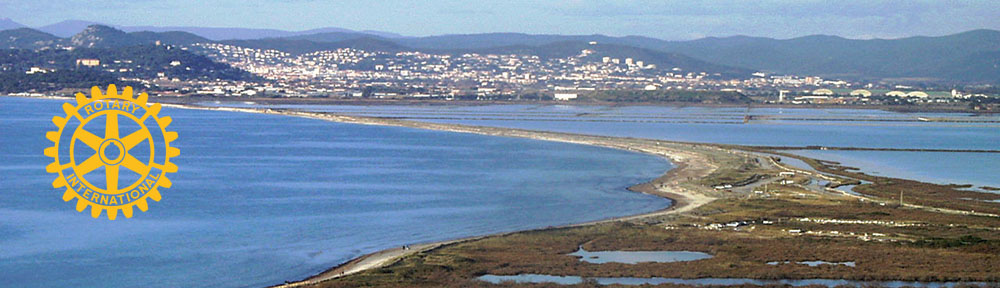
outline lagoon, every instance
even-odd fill
[[[162,191],[163,201],[151,203],[149,211],[113,221],[76,212],[73,203],[62,202],[62,190],[51,188],[55,176],[44,171],[50,160],[41,151],[50,144],[44,132],[55,129],[50,118],[61,113],[62,101],[0,97],[0,176],[0,279],[14,287],[179,287],[260,287],[304,278],[361,255],[403,245],[590,221],[653,211],[669,207],[668,199],[626,191],[626,187],[658,177],[672,165],[660,157],[592,146],[393,127],[368,126],[273,115],[164,108],[161,114],[173,117],[171,128],[181,135],[174,144],[182,155],[172,160],[180,169],[170,176],[174,187]]]
[[[992,186],[1000,183],[1000,153],[915,152],[903,151],[871,151],[799,150],[789,152],[808,157],[813,158],[839,162],[851,167],[857,168],[862,172],[872,175],[921,180],[929,182],[947,184],[971,184],[977,186]]]
[[[806,286],[837,287],[845,286],[860,287],[951,287],[978,286],[985,287],[994,284],[983,282],[927,282],[905,281],[862,281],[835,279],[797,279],[765,280],[745,278],[699,278],[691,279],[652,277],[648,278],[626,277],[596,277],[562,276],[537,274],[497,275],[487,274],[477,278],[486,282],[497,284],[508,282],[517,283],[550,283],[564,285],[576,285],[591,281],[600,285],[622,285],[633,286],[671,284],[676,285],[709,286],[791,286],[795,287]]]
[[[265,105],[223,102],[203,105],[283,108],[363,116],[394,117],[420,121],[515,128],[609,136],[632,137],[711,143],[777,146],[828,146],[882,148],[951,149],[1000,150],[1000,114],[938,113],[906,113],[860,109],[754,108],[749,112],[756,120],[742,125],[743,116],[747,114],[746,108],[642,106],[530,105],[475,105],[471,106],[449,105]],[[863,168],[884,176],[908,178],[943,184],[970,184],[1000,187],[1000,160],[1000,153],[917,152],[863,151],[818,151],[796,150],[795,153]],[[924,122],[919,118],[945,118],[968,122]]]

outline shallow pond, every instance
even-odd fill
[[[601,285],[657,285],[664,284],[708,286],[752,285],[763,286],[779,285],[796,286],[811,286],[816,285],[829,287],[844,286],[869,286],[892,287],[951,287],[968,285],[981,286],[992,286],[1000,283],[974,282],[927,282],[905,281],[863,281],[832,279],[765,280],[745,278],[705,278],[689,279],[656,277],[648,278],[620,277],[599,277],[561,276],[534,274],[524,274],[504,276],[488,274],[478,277],[479,280],[497,284],[505,282],[524,283],[552,283],[566,285],[574,285],[584,283],[584,280],[593,281]]]
[[[581,257],[581,261],[598,264],[609,263],[613,262],[618,263],[633,264],[647,262],[656,262],[660,263],[692,261],[711,258],[712,255],[700,252],[688,251],[586,251],[581,247],[575,252],[567,255]]]

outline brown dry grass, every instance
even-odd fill
[[[864,203],[845,203],[841,200],[751,199],[723,199],[697,210],[696,216],[682,218],[670,224],[677,229],[667,230],[663,226],[626,223],[610,223],[590,226],[518,233],[453,245],[409,257],[394,265],[323,283],[323,287],[377,286],[490,286],[474,278],[484,274],[513,275],[527,273],[597,277],[676,277],[682,278],[727,277],[770,279],[836,278],[861,280],[976,281],[1000,281],[1000,234],[994,230],[1000,223],[996,218],[947,215],[912,209],[881,206]],[[713,254],[713,258],[690,262],[623,264],[590,264],[566,255],[581,246],[590,251],[623,250],[677,250],[700,251]],[[853,231],[911,237],[915,241],[883,242],[865,241],[844,237],[794,236],[782,230],[792,229]],[[800,217],[816,217],[846,219],[888,219],[923,222],[931,226],[911,227],[883,227],[875,225],[810,224],[791,220]],[[712,231],[684,225],[763,218],[780,221],[774,225],[756,225],[754,230],[743,226],[741,231]],[[768,261],[809,261],[856,261],[857,267],[823,265],[815,267],[791,264],[767,265]],[[977,242],[962,242],[962,239],[982,239]]]

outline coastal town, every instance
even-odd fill
[[[749,70],[738,73],[715,73],[654,64],[652,59],[610,57],[598,52],[599,42],[589,42],[587,47],[568,57],[544,57],[527,53],[435,53],[416,51],[372,51],[349,48],[294,54],[273,49],[258,49],[220,43],[195,43],[187,45],[169,45],[155,42],[162,49],[187,51],[253,74],[253,79],[213,79],[176,77],[166,71],[155,73],[155,77],[143,77],[137,71],[149,68],[131,59],[116,59],[109,61],[87,58],[74,59],[73,68],[98,70],[150,87],[157,96],[187,97],[191,96],[212,97],[371,99],[529,101],[607,101],[606,94],[623,92],[625,96],[610,101],[729,103],[859,105],[901,105],[924,104],[967,105],[976,110],[992,110],[1000,100],[998,96],[982,92],[974,85],[947,87],[926,87],[882,81],[865,82],[823,78],[818,76],[779,74]],[[191,71],[190,63],[172,59],[164,68],[168,70]],[[41,74],[57,72],[60,68],[32,66],[24,74]],[[41,93],[33,91],[21,91],[8,94],[27,96]],[[670,95],[695,95],[679,100]],[[723,98],[701,97],[705,95],[729,95]]]
[[[944,103],[967,101],[972,98],[986,98],[992,95],[965,92],[954,89],[947,91],[934,91],[912,86],[854,82],[810,76],[775,74],[756,72],[739,76],[685,70],[678,67],[659,67],[643,59],[596,57],[593,50],[583,49],[576,55],[564,58],[544,59],[536,55],[520,54],[433,54],[414,51],[386,52],[347,48],[296,55],[275,50],[257,49],[214,43],[200,43],[184,48],[263,77],[269,83],[204,83],[199,90],[177,90],[175,95],[194,94],[221,96],[242,96],[271,95],[281,97],[305,97],[421,99],[511,100],[530,99],[525,96],[543,94],[543,99],[571,101],[590,91],[607,90],[666,91],[720,91],[764,96],[762,102],[797,104],[878,104],[884,102]]]
[[[284,1],[62,1],[5,0],[0,7],[0,136],[0,287],[265,287],[269,288],[426,287],[1000,287],[1000,124],[1000,1],[826,1]]]

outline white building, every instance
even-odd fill
[[[569,100],[578,98],[578,95],[575,93],[555,93],[554,96],[555,100],[564,101],[569,101]]]
[[[46,73],[53,71],[55,71],[54,70],[37,67],[31,67],[28,71],[24,72],[27,74]]]

